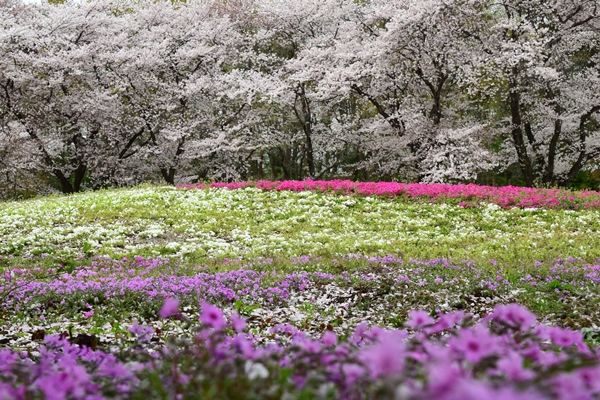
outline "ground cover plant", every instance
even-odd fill
[[[486,320],[475,323],[462,312],[440,314],[436,320],[421,310],[412,311],[406,324],[411,330],[386,330],[361,324],[341,339],[328,330],[319,338],[311,338],[291,325],[279,325],[272,329],[273,341],[266,346],[257,346],[252,335],[244,335],[246,321],[235,314],[228,323],[219,308],[203,302],[199,319],[202,324],[193,342],[172,341],[151,355],[135,346],[127,355],[138,362],[128,364],[104,352],[75,346],[59,335],[50,336],[41,348],[37,366],[8,351],[1,351],[3,377],[0,390],[4,398],[29,398],[41,395],[45,398],[101,398],[105,395],[115,398],[285,398],[327,398],[480,399],[484,398],[529,399],[557,398],[561,399],[590,398],[600,394],[598,356],[587,347],[579,333],[558,327],[538,325],[534,314],[516,304],[496,306]],[[167,299],[160,311],[162,317],[178,316],[178,300]],[[135,326],[129,330],[136,336],[140,347],[148,341],[152,328]]]
[[[215,184],[200,188],[144,187],[87,193],[0,204],[0,398],[328,398],[467,399],[471,398],[590,399],[600,396],[597,347],[600,343],[600,259],[595,204],[597,193],[484,188],[475,186],[371,184],[308,181]]]
[[[455,185],[436,183],[366,182],[355,182],[348,180],[337,180],[323,181],[315,180],[293,181],[267,181],[263,180],[255,182],[235,182],[229,183],[215,182],[208,184],[203,183],[182,185],[179,188],[221,188],[236,189],[253,187],[265,190],[319,191],[349,194],[388,196],[405,196],[412,199],[429,199],[433,201],[449,202],[465,207],[477,207],[481,203],[492,203],[505,208],[517,207],[528,208],[532,207],[574,209],[581,208],[600,208],[600,193],[593,191],[570,191],[566,190],[522,187],[508,186],[496,187],[471,184],[459,184]]]
[[[470,198],[431,202],[430,197],[360,195],[356,196],[335,196],[313,191],[266,190],[249,187],[239,190],[218,189],[183,190],[170,187],[141,187],[137,188],[84,193],[76,196],[56,196],[19,202],[0,203],[0,255],[5,257],[3,263],[11,265],[13,256],[20,263],[30,259],[41,265],[60,258],[66,261],[82,255],[107,255],[113,258],[140,256],[148,257],[165,256],[181,258],[189,265],[196,265],[209,258],[242,258],[314,255],[328,257],[353,253],[396,256],[426,260],[439,257],[474,260],[484,265],[492,258],[505,267],[518,268],[523,263],[530,264],[537,260],[547,262],[571,256],[591,260],[600,257],[600,227],[595,209],[585,209],[584,194],[572,194],[584,204],[576,210],[533,207],[504,209],[496,204],[478,200],[479,207],[465,207],[460,203]]]

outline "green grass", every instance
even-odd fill
[[[393,254],[404,258],[427,259],[442,257],[458,260],[469,259],[485,266],[493,258],[506,270],[517,269],[531,264],[535,260],[548,262],[557,258],[580,257],[591,262],[600,257],[600,223],[595,210],[504,210],[492,205],[466,209],[452,205],[409,201],[402,198],[353,197],[309,192],[264,192],[253,189],[230,191],[225,189],[179,190],[169,187],[145,187],[91,192],[67,196],[55,196],[19,202],[0,203],[0,255],[17,257],[3,260],[4,264],[39,265],[39,256],[45,253],[55,258],[100,255],[116,258],[137,255],[152,257],[163,256],[180,259],[187,266],[203,265],[213,259],[232,258],[280,257],[312,255],[331,259],[344,254],[357,253],[372,255]]]

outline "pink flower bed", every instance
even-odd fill
[[[524,208],[564,208],[568,209],[589,208],[600,208],[600,193],[593,191],[571,191],[559,189],[546,189],[509,186],[500,187],[482,186],[471,184],[459,184],[455,185],[445,184],[406,183],[390,182],[355,182],[348,180],[319,181],[315,180],[295,181],[267,181],[263,180],[254,182],[235,182],[231,183],[215,182],[209,185],[201,183],[192,185],[182,185],[178,188],[195,189],[200,188],[226,188],[232,190],[253,187],[264,190],[317,191],[370,196],[402,196],[412,199],[429,199],[433,201],[456,201],[458,205],[465,207],[476,207],[481,202],[493,203],[503,208],[519,207]]]

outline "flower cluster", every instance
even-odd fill
[[[234,311],[253,318],[249,328],[267,340],[267,330],[276,324],[292,322],[311,333],[319,333],[328,327],[342,336],[347,328],[366,320],[385,327],[396,327],[411,309],[450,311],[459,309],[473,314],[478,318],[491,312],[494,305],[516,302],[531,305],[545,322],[577,329],[588,329],[587,337],[592,338],[598,330],[596,324],[600,313],[594,306],[598,300],[599,266],[574,258],[560,259],[549,265],[538,262],[519,271],[506,271],[496,266],[494,259],[483,265],[468,261],[457,262],[447,259],[407,260],[391,255],[370,257],[357,254],[350,254],[331,260],[310,256],[293,257],[289,259],[265,259],[249,262],[228,259],[213,265],[237,268],[213,273],[204,265],[183,272],[180,264],[173,260],[141,258],[113,260],[95,256],[89,266],[82,266],[70,273],[62,273],[47,279],[34,279],[40,271],[14,269],[9,280],[0,279],[0,291],[7,294],[0,299],[0,308],[14,312],[4,315],[4,329],[0,334],[0,340],[11,346],[34,350],[40,345],[32,337],[35,331],[60,332],[72,328],[76,332],[89,333],[90,328],[102,343],[112,343],[125,332],[120,326],[137,321],[141,324],[151,324],[162,332],[154,336],[155,341],[162,341],[171,334],[182,334],[179,321],[202,309],[202,300],[224,307],[229,314]],[[286,265],[295,271],[275,270],[280,265]],[[162,321],[157,318],[174,317]]]
[[[136,374],[142,366],[138,364],[131,364],[120,361],[115,355],[93,350],[88,347],[71,344],[63,335],[50,335],[45,338],[46,344],[40,348],[38,357],[29,357],[26,352],[22,354],[6,349],[0,350],[0,399],[22,399],[41,398],[48,400],[85,399],[126,398],[132,394],[139,382]]]
[[[565,208],[569,209],[586,208],[600,208],[600,193],[592,191],[585,191],[573,192],[568,190],[531,188],[509,186],[499,187],[483,186],[472,184],[458,184],[454,185],[433,183],[362,182],[356,182],[344,180],[318,181],[314,180],[294,181],[262,181],[253,182],[212,183],[207,187],[214,188],[240,189],[254,187],[265,190],[312,191],[325,191],[346,194],[356,194],[368,196],[403,196],[409,198],[425,198],[434,201],[456,200],[458,205],[466,208],[477,206],[479,202],[492,203],[504,208],[518,207],[523,208]],[[182,188],[205,188],[204,183],[190,184],[178,186]]]
[[[533,313],[516,304],[498,306],[485,319],[475,322],[464,312],[429,314],[419,310],[412,311],[405,325],[408,329],[388,329],[361,324],[343,338],[327,330],[318,339],[291,325],[278,325],[271,330],[272,342],[259,346],[252,334],[245,333],[245,320],[235,315],[228,321],[220,309],[205,302],[199,318],[202,324],[193,340],[173,340],[152,355],[137,347],[122,351],[120,360],[106,353],[77,347],[58,337],[49,337],[39,357],[32,359],[8,350],[0,351],[0,393],[4,398],[25,399],[42,394],[48,399],[69,397],[73,399],[134,398],[185,398],[197,396],[204,398],[288,398],[389,399],[528,399],[591,399],[600,394],[600,356],[584,343],[580,333],[557,327],[538,324]],[[176,302],[172,299],[163,304],[164,316],[178,313]]]

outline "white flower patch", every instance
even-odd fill
[[[165,232],[165,230],[163,226],[156,224],[151,224],[144,230],[140,232],[139,231],[138,237],[143,238],[156,238],[162,236]]]
[[[385,198],[336,195],[313,192],[267,191],[251,188],[240,190],[217,189],[195,190],[180,190],[169,187],[145,187],[108,191],[91,192],[65,197],[58,196],[22,202],[0,204],[0,255],[26,255],[66,251],[77,254],[87,242],[95,254],[129,255],[142,252],[157,254],[163,249],[169,250],[169,257],[183,257],[191,254],[210,257],[237,257],[267,255],[285,256],[333,252],[340,254],[367,252],[371,254],[389,254],[409,246],[463,248],[464,243],[499,248],[545,243],[559,233],[574,241],[581,241],[582,252],[600,239],[596,211],[582,210],[575,211],[503,209],[494,204],[484,204],[478,209],[467,209],[449,204],[406,202]]]

